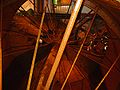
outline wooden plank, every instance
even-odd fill
[[[55,60],[55,61],[52,68],[49,76],[45,87],[44,90],[49,90],[49,88],[51,84],[53,79],[58,66],[63,53],[67,43],[69,37],[71,33],[73,27],[76,19],[79,11],[82,4],[83,0],[77,0],[75,7],[72,13],[69,21],[64,35],[60,46],[56,57]]]
[[[2,90],[2,40],[1,37],[2,39],[2,34],[0,30],[0,90]]]

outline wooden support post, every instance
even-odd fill
[[[51,84],[56,71],[58,66],[63,53],[68,40],[70,35],[75,22],[77,16],[83,1],[84,0],[77,0],[75,7],[72,13],[69,21],[64,35],[60,46],[56,57],[55,60],[55,61],[52,68],[49,76],[46,84],[44,90],[49,90],[49,88]]]

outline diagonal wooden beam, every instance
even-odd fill
[[[51,84],[53,79],[58,66],[63,53],[65,48],[70,35],[73,27],[76,19],[79,11],[82,4],[83,0],[77,0],[75,7],[72,13],[69,21],[64,35],[60,46],[56,57],[55,60],[55,61],[52,68],[49,76],[45,87],[44,90],[49,90],[49,88]]]
[[[4,19],[2,18],[2,13],[0,18],[0,27],[1,27],[0,29],[0,90],[2,90],[2,20]],[[1,5],[4,3],[1,1]],[[0,10],[2,12],[2,8]],[[1,7],[3,7],[1,6]]]
[[[2,90],[2,31],[0,31],[0,90]]]

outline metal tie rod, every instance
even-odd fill
[[[96,16],[97,12],[96,11],[93,17],[89,27],[83,41],[81,45],[77,54],[71,67],[65,80],[61,88],[61,90],[63,90],[64,87],[72,71],[77,60],[81,51],[84,44],[89,33],[93,24],[94,20]]]
[[[115,65],[119,59],[120,57],[120,53],[119,55],[113,63],[105,75],[100,82],[95,89],[96,90],[98,90],[101,85],[106,78],[109,74],[112,69]]]
[[[41,21],[39,30],[37,39],[36,44],[34,51],[32,62],[31,66],[30,71],[28,82],[26,90],[30,90],[30,88],[32,77],[33,72],[35,63],[36,56],[38,48],[39,42],[40,37],[43,23],[45,15],[45,9],[43,12]]]

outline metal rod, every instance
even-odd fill
[[[53,65],[50,73],[46,84],[44,90],[49,90],[49,88],[51,84],[56,71],[58,66],[63,53],[66,45],[69,37],[71,33],[73,27],[77,16],[83,1],[84,0],[77,0],[75,7],[72,13],[69,21],[64,35],[60,46],[56,57],[55,60],[54,64]]]
[[[76,62],[80,53],[85,42],[89,32],[90,32],[91,28],[97,13],[95,12],[94,16],[91,22],[86,34],[83,41],[77,54],[71,67],[65,80],[61,88],[61,90],[63,90],[64,87],[71,73]]]
[[[98,90],[101,85],[106,78],[108,76],[112,69],[115,65],[119,59],[120,57],[120,53],[119,55],[111,66],[107,73],[105,75],[102,79],[98,85],[95,89],[96,90]]]
[[[39,30],[37,39],[36,44],[34,51],[32,62],[30,72],[28,81],[27,88],[26,90],[30,90],[30,86],[33,72],[34,68],[35,61],[38,47],[39,43],[39,41],[41,33],[43,23],[45,15],[45,9],[44,12],[43,12],[41,21]]]

